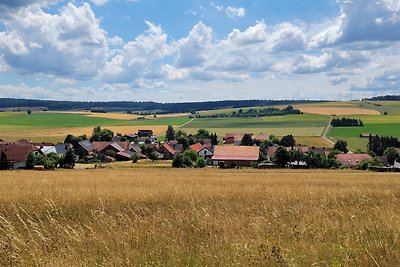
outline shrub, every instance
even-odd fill
[[[132,161],[132,163],[136,163],[140,158],[141,157],[137,154],[133,154],[131,157]]]
[[[206,166],[207,164],[205,159],[201,157],[198,157],[196,161],[196,167],[201,168],[207,167]]]

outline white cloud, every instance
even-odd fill
[[[0,32],[0,52],[3,56],[4,61],[12,68],[21,73],[43,73],[60,76],[73,77],[79,79],[88,79],[97,75],[98,69],[102,67],[108,50],[107,45],[106,32],[100,28],[99,23],[89,5],[84,3],[80,8],[70,3],[61,9],[60,14],[50,14],[45,12],[41,9],[36,7],[21,8],[6,21],[4,22],[7,27],[7,32]]]
[[[322,46],[359,42],[375,42],[396,41],[400,40],[400,11],[400,1],[396,0],[376,0],[372,1],[358,0],[338,0],[342,12],[336,22],[313,37],[310,43],[312,47],[324,47]]]
[[[246,10],[242,7],[238,7],[228,6],[225,10],[227,17],[230,18],[244,17],[246,13]]]
[[[101,72],[101,80],[107,83],[127,83],[134,82],[147,75],[150,75],[152,71],[152,64],[156,61],[162,59],[171,53],[171,49],[167,42],[167,34],[158,26],[146,21],[148,28],[145,34],[142,34],[136,37],[133,41],[126,43],[118,54],[114,56],[107,62],[105,67]]]
[[[206,56],[209,52],[212,46],[212,28],[208,27],[201,22],[200,22],[194,26],[190,32],[187,38],[184,38],[179,41],[179,52],[177,56],[177,66],[185,68],[190,67],[201,65],[206,59]]]
[[[91,0],[92,2],[93,3],[98,6],[100,6],[105,4],[110,0]]]

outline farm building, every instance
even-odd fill
[[[70,144],[55,144],[57,145],[47,146],[39,146],[41,152],[45,155],[53,154],[57,154],[59,156],[63,156],[68,150],[72,148],[72,145]]]
[[[12,144],[2,143],[4,144],[0,144],[0,153],[4,151],[11,162],[13,169],[18,170],[16,169],[21,169],[25,168],[25,163],[27,156],[30,152],[38,153],[39,154],[41,153],[39,149],[32,145],[28,144]]]
[[[243,138],[245,134],[243,133],[226,133],[226,135],[224,139],[225,140],[225,144],[231,144],[240,145]]]
[[[147,137],[149,138],[153,136],[154,134],[155,133],[151,130],[138,130],[138,136],[141,137]]]
[[[357,167],[359,163],[365,160],[371,160],[372,158],[370,155],[366,154],[340,154],[338,155],[337,156],[337,160],[344,166],[346,166],[352,168]]]
[[[263,132],[259,134],[255,136],[254,135],[254,140],[264,141],[269,140],[270,137],[265,133]]]
[[[93,142],[93,144],[95,147],[97,152],[101,153],[105,153],[107,151],[113,151],[117,153],[123,151],[130,149],[129,148],[129,143],[127,142]]]
[[[160,148],[158,152],[164,155],[163,159],[167,160],[171,160],[175,156],[176,152],[169,144],[165,143],[160,147]]]
[[[189,145],[189,149],[194,150],[198,155],[199,156],[205,159],[210,158],[213,156],[213,151],[206,146],[199,143],[197,143],[190,146]]]
[[[214,153],[213,158],[212,156],[213,165],[224,167],[246,166],[250,166],[254,163],[258,161],[260,152],[259,146],[215,146]]]

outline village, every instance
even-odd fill
[[[348,150],[346,142],[338,140],[333,147],[304,146],[296,143],[295,138],[290,134],[279,139],[264,133],[253,134],[245,133],[227,133],[224,137],[220,138],[204,129],[199,129],[197,134],[188,134],[180,130],[175,132],[172,126],[168,126],[165,137],[156,136],[151,129],[143,129],[133,134],[115,134],[107,129],[102,129],[98,126],[93,130],[93,134],[90,138],[84,135],[80,136],[68,135],[63,143],[35,142],[25,139],[12,142],[0,140],[0,154],[1,169],[10,169],[19,170],[23,169],[50,170],[57,168],[72,168],[77,164],[96,164],[95,167],[115,162],[127,162],[132,161],[133,164],[139,161],[172,161],[171,166],[177,168],[195,167],[200,168],[208,167],[221,168],[234,168],[253,167],[261,169],[287,168],[300,169],[316,168],[335,169],[341,168],[368,169],[382,171],[398,171],[400,166],[400,148],[388,148],[384,155],[378,157],[372,153],[354,152]]]

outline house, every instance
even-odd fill
[[[187,148],[193,150],[199,154],[197,155],[205,159],[211,158],[213,155],[213,151],[210,149],[205,145],[199,144],[201,143],[197,143],[192,145]]]
[[[253,140],[264,141],[269,140],[270,137],[266,134],[263,132],[253,137],[255,139]]]
[[[225,144],[231,144],[240,145],[243,138],[245,134],[243,133],[226,133],[226,135],[224,139],[225,140]]]
[[[105,153],[107,151],[113,151],[116,153],[130,149],[129,148],[129,143],[127,142],[93,142],[93,144],[95,147],[97,152],[101,153]]]
[[[278,147],[276,146],[270,146],[269,148],[268,146],[267,153],[267,161],[273,162],[272,161],[274,158]]]
[[[340,165],[346,166],[352,168],[357,167],[360,162],[367,160],[372,160],[372,158],[370,155],[366,154],[338,154],[337,156],[337,160],[342,164]]]
[[[141,137],[146,137],[150,138],[150,137],[154,136],[154,132],[151,130],[138,130],[138,136]]]
[[[49,146],[41,146],[39,147],[41,152],[45,155],[53,154],[57,154],[58,156],[62,156],[66,154],[66,152],[70,149],[72,149],[72,145],[70,144],[55,144],[57,145]]]
[[[86,157],[89,155],[94,153],[98,151],[97,150],[93,143],[92,143],[88,140],[83,140],[85,141],[78,142],[79,147],[77,148],[81,150],[81,156]]]
[[[176,154],[179,154],[183,152],[184,150],[184,148],[182,144],[177,143],[177,141],[170,141],[166,142],[169,146],[175,150]]]
[[[2,143],[4,144],[0,144],[0,153],[4,151],[11,162],[13,169],[18,170],[16,169],[21,169],[25,168],[25,163],[27,156],[30,152],[38,153],[39,154],[41,153],[39,149],[34,146],[30,144]]]
[[[158,151],[160,153],[164,155],[163,158],[163,159],[168,160],[172,160],[175,155],[177,154],[175,150],[167,143],[164,143],[160,148]]]
[[[259,159],[260,150],[258,146],[215,146],[214,153],[213,158],[212,156],[213,165],[223,167],[247,166],[251,166],[252,164],[257,162]]]

